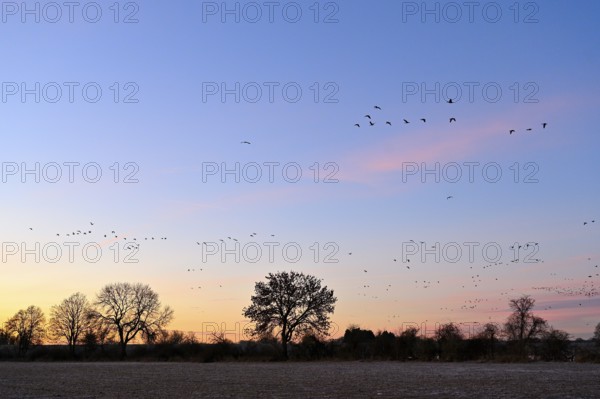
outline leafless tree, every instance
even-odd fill
[[[284,359],[288,358],[287,346],[290,341],[309,332],[315,332],[327,335],[330,325],[329,314],[333,313],[336,301],[333,291],[321,286],[321,280],[315,277],[292,271],[288,272],[269,273],[266,277],[267,282],[256,282],[255,287],[255,293],[251,298],[251,305],[243,310],[244,316],[256,323],[252,335],[257,336],[271,334],[276,330],[281,339]]]
[[[36,306],[29,306],[27,309],[18,311],[15,315],[6,322],[5,326],[5,330],[8,336],[12,338],[18,347],[18,352],[19,356],[25,354],[31,345],[41,343],[41,342],[45,336],[45,317],[42,310]]]
[[[126,345],[139,335],[143,338],[151,341],[161,331],[166,327],[173,317],[173,310],[167,306],[163,308],[160,303],[158,294],[151,289],[148,285],[124,283],[107,284],[98,294],[94,304],[96,308],[92,315],[93,319],[106,322],[111,326],[119,341],[122,358],[126,357]]]
[[[515,342],[517,346],[517,350],[520,355],[525,355],[526,350],[531,340],[540,336],[547,328],[547,322],[543,318],[533,315],[532,310],[535,304],[535,300],[527,295],[525,295],[517,299],[511,299],[508,304],[513,312],[508,318],[504,326],[504,333],[508,340]]]
[[[48,329],[51,337],[58,339],[66,339],[70,351],[74,354],[75,346],[79,341],[80,337],[88,330],[91,322],[89,317],[90,307],[88,300],[82,293],[76,293],[64,300],[58,305],[53,306],[51,310],[51,316]]]
[[[595,340],[597,345],[600,346],[600,321],[596,326],[594,332],[593,339]]]

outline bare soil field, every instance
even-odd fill
[[[499,398],[600,398],[600,364],[558,363],[504,364],[450,363],[350,362],[270,363],[59,363],[24,363],[2,362],[0,366],[0,398],[242,398]]]

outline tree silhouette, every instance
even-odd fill
[[[569,347],[570,343],[569,341],[570,335],[565,331],[552,328],[542,334],[542,347],[544,359],[551,361],[563,361],[569,359]]]
[[[535,304],[535,300],[527,295],[525,295],[517,299],[510,299],[509,305],[513,312],[508,318],[504,326],[504,332],[508,339],[516,343],[518,355],[524,356],[531,340],[540,336],[547,328],[547,322],[542,318],[533,315],[532,310]]]
[[[121,358],[126,357],[126,345],[140,334],[143,338],[151,340],[173,319],[173,312],[169,306],[162,308],[157,294],[148,285],[123,283],[105,285],[97,296],[95,304],[96,308],[90,316],[98,322],[104,321],[110,325],[118,338],[121,349]]]
[[[293,339],[310,332],[326,335],[330,325],[329,314],[333,312],[336,301],[333,291],[321,286],[321,281],[315,277],[292,271],[288,272],[269,273],[266,277],[267,282],[256,282],[255,287],[255,293],[251,298],[251,305],[243,310],[243,316],[257,323],[251,333],[255,336],[259,336],[272,333],[276,330],[281,339],[284,359],[288,358],[287,344]]]
[[[460,353],[461,345],[464,337],[459,327],[451,322],[442,325],[436,330],[435,337],[438,343],[441,354],[441,358],[445,360],[450,360],[452,361],[457,360]]]
[[[342,341],[354,357],[363,359],[372,356],[372,344],[376,337],[374,333],[370,330],[363,330],[358,326],[352,325],[347,328]]]
[[[594,331],[593,338],[598,346],[600,346],[600,321],[596,326]]]
[[[89,317],[90,307],[88,300],[82,293],[76,293],[64,300],[58,305],[53,306],[51,310],[51,317],[49,322],[48,331],[53,338],[61,339],[62,338],[66,339],[70,352],[74,353],[76,344],[83,335],[89,328],[91,321]]]
[[[29,306],[27,309],[18,311],[15,315],[6,322],[5,329],[8,336],[12,338],[18,347],[18,355],[20,356],[26,353],[30,346],[30,345],[40,343],[45,335],[45,317],[42,310],[36,306]]]
[[[411,360],[416,357],[417,345],[420,339],[418,335],[419,331],[417,327],[411,326],[402,331],[397,340],[398,352],[398,357],[402,360]]]
[[[0,345],[8,345],[10,342],[10,337],[8,333],[2,328],[0,328]]]
[[[482,330],[478,336],[481,339],[485,342],[487,347],[491,358],[493,359],[495,355],[495,344],[500,331],[499,327],[495,324],[490,322],[484,325]]]

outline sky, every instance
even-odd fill
[[[318,276],[338,297],[331,334],[338,337],[348,325],[395,332],[416,324],[427,333],[443,322],[461,323],[467,334],[484,323],[506,321],[509,299],[529,294],[537,300],[534,312],[575,337],[589,338],[600,319],[600,224],[598,167],[600,84],[600,32],[597,21],[600,5],[594,1],[411,2],[346,0],[342,1],[254,2],[245,1],[103,2],[2,2],[0,19],[1,226],[0,321],[32,304],[46,311],[74,292],[83,292],[91,301],[103,285],[118,281],[149,284],[176,313],[170,328],[204,334],[219,328],[235,340],[244,339],[242,309],[249,305],[255,283],[271,272],[295,270]]]

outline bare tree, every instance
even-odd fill
[[[58,305],[51,307],[51,316],[48,329],[51,336],[57,339],[66,339],[69,349],[73,353],[80,338],[89,327],[91,322],[89,317],[90,307],[88,300],[82,293],[76,293],[64,300]]]
[[[15,315],[6,322],[5,326],[5,330],[9,337],[11,337],[18,346],[18,355],[20,356],[26,353],[31,345],[40,343],[45,336],[45,317],[42,310],[36,306],[29,306],[27,309],[18,311]]]
[[[596,342],[597,345],[600,346],[600,321],[596,326],[594,331],[593,338]]]
[[[292,271],[288,272],[269,273],[266,277],[267,282],[256,282],[255,287],[255,293],[251,298],[252,305],[242,310],[244,316],[256,323],[252,335],[257,336],[271,334],[276,330],[281,339],[284,359],[288,358],[287,344],[293,339],[301,336],[309,332],[314,332],[326,335],[330,326],[329,314],[333,313],[336,301],[333,291],[321,286],[321,280],[309,275]]]
[[[507,338],[517,344],[517,349],[520,355],[525,355],[525,352],[531,340],[540,336],[547,328],[547,322],[543,318],[533,315],[532,310],[535,304],[535,300],[527,295],[525,295],[517,299],[510,299],[509,305],[513,312],[508,318],[504,326],[504,332]]]
[[[152,341],[157,335],[173,319],[173,310],[169,307],[162,307],[157,293],[152,290],[148,285],[123,283],[105,285],[97,296],[95,304],[97,308],[92,314],[93,319],[105,321],[111,325],[120,343],[122,358],[126,357],[126,345],[140,334],[144,339]]]

